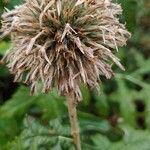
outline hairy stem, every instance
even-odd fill
[[[77,113],[76,106],[73,93],[69,93],[67,96],[68,109],[70,120],[72,133],[73,139],[74,145],[75,143],[76,150],[81,150],[80,134],[79,129],[78,121],[77,117]]]

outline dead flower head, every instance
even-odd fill
[[[130,36],[129,32],[127,32],[123,24],[119,23],[118,15],[122,13],[122,10],[119,4],[112,3],[108,0],[33,0],[25,0],[27,1],[23,4],[10,11],[6,9],[6,10],[2,16],[2,21],[1,38],[2,38],[10,34],[12,42],[12,47],[5,55],[4,59],[7,63],[10,70],[15,76],[15,81],[23,81],[26,83],[31,85],[31,92],[34,93],[38,87],[42,88],[44,93],[56,86],[58,90],[63,96],[73,90],[75,96],[78,101],[83,98],[82,97],[79,85],[82,83],[86,84],[91,89],[99,87],[100,80],[100,76],[104,76],[109,79],[114,75],[111,65],[112,61],[114,63],[122,69],[124,69],[119,60],[113,53],[113,49],[118,49],[118,47],[125,45],[127,40]]]

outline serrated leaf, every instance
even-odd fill
[[[18,138],[16,138],[16,140],[9,144],[9,147],[12,147],[11,146],[16,148],[20,145],[16,145],[21,143],[22,149],[20,150],[36,150],[40,149],[47,150],[51,150],[55,148],[61,147],[63,150],[63,147],[67,149],[70,148],[68,149],[74,150],[74,147],[72,143],[72,139],[71,139],[70,135],[66,135],[67,133],[66,131],[64,136],[64,129],[68,129],[67,128],[62,126],[61,124],[63,124],[58,120],[51,120],[51,126],[45,126],[40,123],[32,117],[28,116],[27,116],[24,121],[24,127],[22,132]],[[20,142],[18,143],[18,139]],[[53,129],[52,127],[53,125]]]

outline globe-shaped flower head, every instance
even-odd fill
[[[113,3],[107,0],[56,0],[26,0],[25,3],[10,11],[6,10],[2,16],[3,22],[2,20],[1,38],[10,35],[12,43],[12,48],[7,53],[4,58],[7,63],[11,73],[15,75],[15,81],[23,81],[26,83],[31,85],[31,92],[34,93],[40,86],[45,93],[55,86],[61,94],[64,95],[72,91],[78,102],[82,97],[79,84],[84,83],[91,89],[99,87],[100,80],[100,76],[104,76],[107,78],[111,78],[114,74],[111,68],[113,62],[122,69],[124,69],[119,60],[114,54],[114,49],[118,49],[118,47],[125,45],[127,40],[130,36],[129,32],[127,32],[123,24],[119,23],[118,15],[122,13],[122,10],[119,4]]]

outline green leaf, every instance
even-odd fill
[[[84,85],[82,85],[81,88],[81,92],[83,96],[83,103],[85,106],[89,106],[88,105],[91,99],[91,97],[89,89]]]
[[[131,92],[127,89],[124,81],[118,78],[116,78],[118,85],[117,97],[120,107],[120,111],[122,118],[123,116],[124,121],[130,124],[130,125],[135,126],[135,122],[136,112],[135,106],[133,100],[133,96]]]
[[[108,116],[109,114],[109,109],[110,111],[109,105],[107,100],[109,99],[107,97],[102,91],[100,95],[94,94],[94,98],[96,101],[95,106],[96,110],[95,111],[101,116]]]
[[[47,126],[49,125],[45,126],[43,125],[33,118],[28,116],[28,117],[25,118],[24,123],[24,128],[21,134],[13,142],[9,143],[8,147],[12,147],[16,148],[20,146],[21,144],[22,148],[21,150],[36,150],[41,149],[46,150],[50,150],[58,148],[74,150],[74,147],[72,143],[72,139],[70,138],[70,134],[68,135],[65,134],[67,133],[66,131],[64,136],[63,131],[64,133],[64,127],[60,124],[63,124],[58,120],[51,120],[50,123],[51,125]],[[65,129],[67,129],[66,126]],[[70,133],[69,131],[68,133]]]
[[[123,9],[124,19],[127,23],[127,26],[129,30],[133,32],[135,28],[136,24],[136,20],[137,10],[137,5],[138,7],[136,0],[131,0],[125,1],[119,0],[119,1],[122,5]],[[130,11],[130,16],[129,14]]]
[[[3,55],[5,54],[6,50],[7,50],[11,47],[11,43],[9,42],[4,41],[0,42],[0,54]]]
[[[92,140],[94,145],[98,148],[99,146],[99,150],[108,150],[109,147],[111,143],[107,137],[99,134],[98,134],[94,136],[93,135]]]
[[[4,118],[11,118],[15,116],[20,116],[24,115],[27,111],[35,102],[37,98],[36,96],[31,96],[29,95],[29,91],[27,87],[21,86],[17,91],[12,97],[9,101],[7,101],[4,105],[0,107],[0,119],[1,117]]]
[[[117,142],[113,142],[109,141],[107,137],[102,135],[98,134],[97,135],[92,137],[93,143],[93,148],[100,150],[138,150],[136,149],[145,150],[149,150],[150,144],[150,136],[149,132],[145,131],[136,130],[126,125],[122,127],[124,130],[124,137],[122,141]]]
[[[150,136],[149,132],[145,131],[135,130],[132,128],[127,126],[125,127],[124,128],[125,133],[123,141],[118,142],[113,144],[110,146],[110,150],[129,150],[127,149],[132,150],[138,150],[136,149],[145,150],[149,150],[150,144]]]
[[[36,105],[43,113],[43,114],[42,118],[45,119],[53,119],[59,117],[59,116],[67,113],[67,110],[65,105],[64,104],[64,99],[65,101],[64,97],[59,96],[56,91],[57,90],[54,90],[52,91],[47,94],[43,94],[39,95],[37,100]]]

